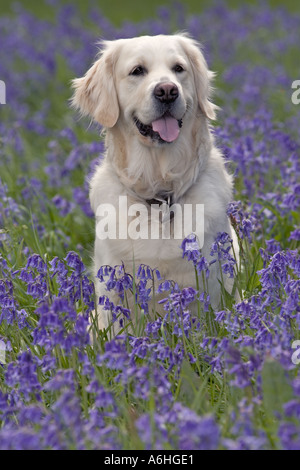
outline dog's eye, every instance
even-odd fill
[[[180,73],[184,71],[184,69],[180,64],[176,64],[173,69],[176,73]]]
[[[146,69],[142,66],[138,65],[140,66],[137,66],[131,71],[130,75],[136,76],[143,75],[146,73]]]

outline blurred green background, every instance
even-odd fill
[[[86,20],[86,15],[91,3],[96,4],[101,8],[105,16],[111,20],[115,24],[119,24],[126,20],[135,21],[139,21],[151,17],[155,17],[158,7],[166,5],[169,6],[175,3],[173,0],[97,0],[91,2],[87,0],[60,0],[59,4],[66,3],[70,3],[79,7],[82,15],[82,20],[84,24]],[[51,6],[53,0],[23,0],[16,2],[9,0],[0,0],[0,13],[1,15],[12,11],[17,3],[18,3],[42,18],[50,18],[53,13]],[[247,3],[257,4],[258,9],[262,3],[267,3],[272,6],[281,6],[285,7],[291,11],[300,11],[300,4],[299,0],[270,0],[267,2],[255,1],[257,2],[249,1]],[[212,0],[186,0],[177,2],[183,4],[186,8],[188,13],[199,13],[205,8],[212,4]],[[228,0],[224,3],[233,8],[240,6],[242,2],[238,0]],[[217,0],[213,3],[218,3]]]

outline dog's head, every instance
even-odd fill
[[[132,134],[146,145],[160,145],[176,141],[185,125],[186,121],[193,119],[199,112],[210,120],[215,118],[215,107],[209,100],[211,88],[209,84],[214,74],[208,70],[206,62],[200,50],[198,43],[183,34],[170,36],[161,35],[152,37],[146,36],[135,38],[103,42],[99,58],[89,70],[84,77],[73,80],[74,94],[71,103],[85,115],[89,115],[107,129],[118,125],[128,134]]]

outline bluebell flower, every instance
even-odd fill
[[[280,438],[281,444],[284,450],[300,450],[299,426],[298,426],[294,423],[293,423],[284,422],[280,424],[278,432],[278,437]]]
[[[74,270],[76,274],[81,274],[84,270],[85,272],[85,268],[80,258],[76,252],[70,251],[67,255],[65,259],[68,266],[69,266]]]
[[[200,249],[199,244],[197,240],[197,238],[195,234],[191,234],[191,235],[185,238],[181,244],[181,248],[183,252],[182,257],[186,257],[188,261],[193,261],[194,265],[196,263],[200,257]]]
[[[64,369],[60,370],[56,370],[56,375],[45,383],[44,388],[46,390],[56,391],[64,388],[67,390],[75,390],[75,371],[71,369]]]

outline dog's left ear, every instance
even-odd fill
[[[183,34],[180,38],[181,43],[185,52],[188,57],[192,67],[197,95],[200,108],[206,117],[213,120],[216,118],[216,111],[218,107],[208,100],[212,91],[211,82],[214,77],[215,73],[208,70],[208,67],[204,57],[200,49],[200,45],[195,41],[184,35]]]
[[[75,90],[74,94],[71,100],[71,105],[80,110],[83,115],[89,115],[103,126],[111,128],[116,124],[119,116],[119,106],[117,94],[115,86],[113,69],[117,56],[117,48],[110,42],[106,41],[100,57],[87,72],[84,77],[72,80],[72,86]]]

